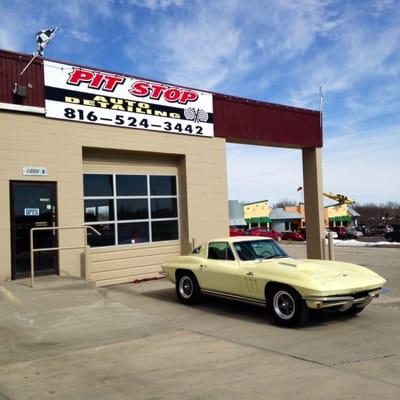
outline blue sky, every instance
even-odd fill
[[[0,0],[0,48],[30,53],[35,50],[35,33],[42,28],[58,26],[60,30],[45,52],[47,57],[149,78],[271,102],[315,109],[319,107],[319,86],[322,85],[324,96],[324,141],[323,156],[324,190],[345,194],[359,202],[400,201],[399,159],[400,146],[400,2],[388,0],[333,1],[313,0],[296,1],[184,0],[34,0]],[[302,184],[301,151],[227,144],[229,198],[249,201],[268,198],[273,202],[282,198],[301,199],[296,188]]]

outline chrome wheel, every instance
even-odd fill
[[[293,318],[295,314],[296,310],[296,304],[294,299],[291,294],[284,290],[280,290],[275,293],[273,300],[273,307],[275,312],[278,317],[284,320],[289,320]]]
[[[181,296],[185,299],[188,299],[192,297],[194,288],[193,282],[190,276],[185,275],[180,278],[179,283],[179,292]]]

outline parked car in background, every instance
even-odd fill
[[[383,235],[391,231],[392,229],[393,228],[389,225],[385,224],[378,224],[380,225],[372,226],[370,230],[372,235]]]
[[[364,236],[363,233],[355,228],[347,228],[346,233],[347,238],[352,239],[356,239]]]
[[[393,241],[400,242],[400,225],[393,225],[392,227],[392,231],[390,232],[385,233],[384,238],[390,242],[395,242]]]
[[[328,238],[329,233],[333,233],[332,234],[333,239],[337,239],[339,238],[338,233],[332,230],[325,229],[325,238]]]
[[[282,240],[295,241],[304,241],[305,239],[302,233],[298,232],[289,231],[285,231],[280,233]]]
[[[362,232],[364,236],[372,236],[372,234],[371,229],[364,225],[360,226],[357,226],[356,229],[357,230]]]
[[[230,227],[230,235],[231,237],[240,236],[244,236],[245,234],[244,229],[237,228],[233,227]]]
[[[251,236],[257,236],[268,237],[273,239],[276,241],[280,241],[282,237],[280,232],[272,231],[270,231],[264,228],[258,227],[254,227],[256,228],[251,228],[246,231],[245,232],[246,235]]]
[[[338,237],[338,239],[346,239],[347,237],[347,229],[344,227],[332,227],[331,230],[337,233]]]
[[[300,233],[303,235],[305,241],[306,239],[306,230],[305,228],[301,228],[296,231]]]

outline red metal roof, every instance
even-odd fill
[[[315,147],[322,147],[322,131],[320,125],[320,113],[316,111],[247,99],[217,93],[213,93],[214,105],[214,137],[226,138],[227,141],[240,143],[300,148]],[[0,49],[0,103],[20,104],[30,106],[45,107],[43,65],[41,57],[35,60],[21,78],[19,74],[32,57],[30,56]],[[23,98],[13,95],[12,90],[15,83],[28,87],[28,96]]]

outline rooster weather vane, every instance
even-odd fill
[[[196,123],[203,122],[207,122],[207,121],[209,117],[208,113],[202,109],[198,108],[197,110],[193,107],[189,107],[184,110],[184,115],[187,120],[190,120]]]

